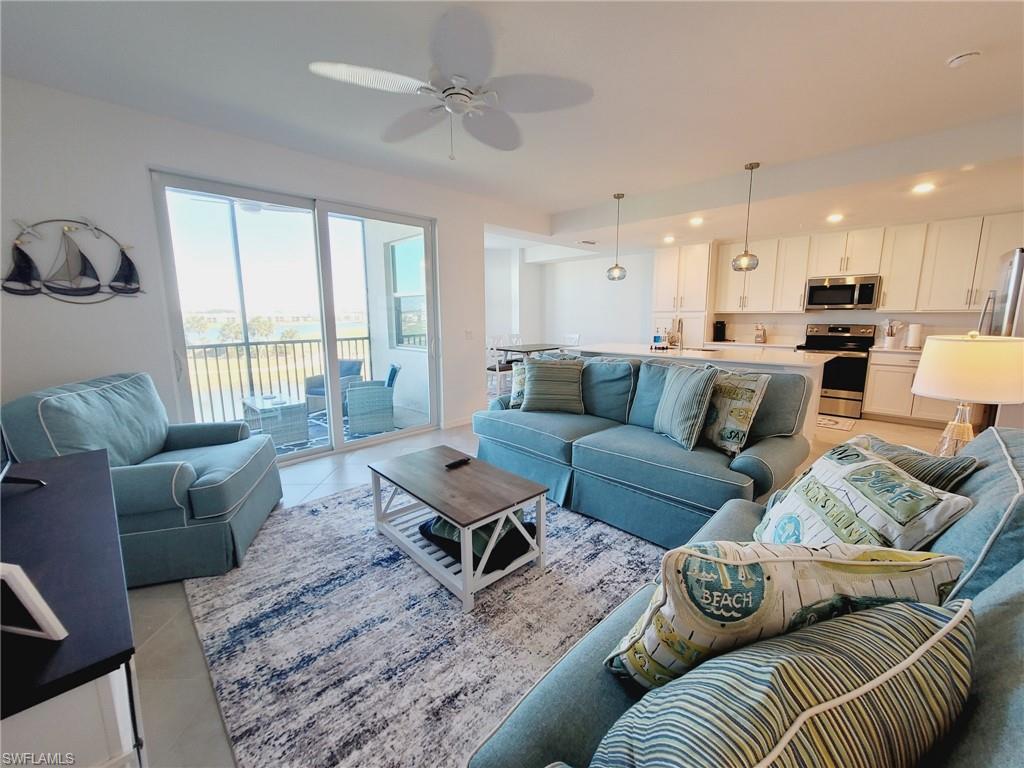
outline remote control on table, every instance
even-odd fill
[[[448,463],[445,466],[446,470],[450,470],[466,465],[471,461],[471,457],[464,457]]]

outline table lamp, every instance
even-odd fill
[[[954,419],[948,423],[939,442],[937,452],[938,456],[953,456],[974,437],[970,419],[971,403],[992,404],[1018,404],[1024,402],[1024,337],[983,336],[973,331],[966,335],[927,336],[912,387],[914,395],[958,402]]]

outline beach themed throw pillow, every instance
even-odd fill
[[[772,545],[719,541],[682,546],[667,553],[662,560],[661,580],[644,614],[604,662],[613,673],[629,677],[647,689],[663,685],[709,658],[764,638],[782,634],[834,617],[902,599],[940,605],[963,570],[963,561],[957,557],[837,543],[820,548],[795,545]]]
[[[719,369],[707,414],[703,433],[706,438],[729,455],[734,455],[741,451],[747,440],[750,428],[771,378],[770,374],[733,372]]]
[[[524,362],[512,362],[511,387],[509,405],[510,408],[516,408],[521,406],[524,398],[526,379],[526,367]]]
[[[857,436],[847,441],[851,445],[864,448],[893,463],[920,481],[944,491],[952,491],[962,482],[981,466],[980,460],[975,456],[962,455],[947,457],[940,457],[909,446],[890,443],[874,435],[867,434]]]
[[[784,498],[768,509],[754,533],[755,540],[765,543],[799,543],[816,546],[840,542],[913,550],[920,549],[966,513],[972,505],[972,499],[942,491],[918,480],[892,463],[864,448],[845,443],[834,447],[821,456],[801,478],[792,484]]]

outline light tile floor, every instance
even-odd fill
[[[129,596],[137,644],[136,664],[141,692],[140,705],[150,765],[154,768],[231,768],[235,763],[181,582],[130,590]],[[315,499],[369,482],[368,462],[444,443],[475,456],[478,443],[469,426],[414,435],[352,452],[314,459],[282,468],[284,507]],[[806,466],[828,448],[858,433],[873,433],[885,439],[932,451],[938,441],[940,430],[865,420],[859,421],[852,432],[822,428],[817,428]]]

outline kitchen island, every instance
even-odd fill
[[[712,364],[726,369],[765,372],[777,371],[800,374],[807,378],[811,389],[811,395],[802,432],[809,441],[813,439],[821,392],[824,364],[836,355],[806,352],[775,347],[723,349],[689,349],[651,350],[646,344],[626,343],[599,343],[581,345],[575,350],[585,357],[608,356],[642,359],[661,359]]]

